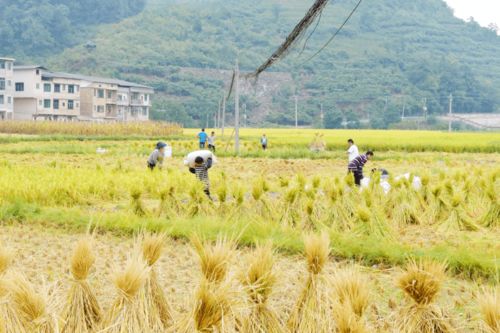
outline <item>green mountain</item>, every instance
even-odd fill
[[[430,115],[442,114],[448,111],[449,95],[453,93],[453,108],[456,113],[482,112],[500,112],[500,37],[493,31],[480,27],[475,21],[465,22],[454,17],[451,9],[441,0],[375,0],[363,2],[351,20],[329,46],[314,59],[307,61],[334,33],[358,1],[352,0],[331,0],[317,25],[311,27],[298,47],[254,84],[245,82],[241,102],[245,107],[250,125],[291,125],[294,121],[294,94],[299,95],[299,124],[320,126],[320,108],[325,111],[325,124],[329,127],[339,127],[344,117],[357,127],[360,119],[369,119],[371,127],[382,128],[398,120],[403,109],[406,115],[421,115],[425,104]],[[108,75],[149,84],[156,89],[154,116],[158,119],[177,120],[188,126],[202,126],[216,112],[221,95],[229,85],[235,61],[238,56],[242,71],[252,71],[270,56],[312,4],[312,0],[150,0],[143,11],[137,15],[95,28],[91,40],[96,49],[82,43],[50,58],[46,63],[52,69],[99,75]],[[229,122],[233,108],[231,100],[228,105]]]

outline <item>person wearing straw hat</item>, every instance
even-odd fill
[[[147,166],[152,172],[155,168],[157,166],[161,169],[163,166],[163,162],[165,158],[165,149],[168,145],[166,143],[159,141],[156,145],[155,149],[150,155],[147,161]]]

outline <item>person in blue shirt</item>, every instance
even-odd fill
[[[268,143],[268,139],[266,135],[267,134],[263,134],[263,136],[262,136],[260,141],[262,146],[262,148],[264,151],[267,150]]]
[[[204,149],[206,145],[206,143],[208,139],[208,135],[206,133],[204,127],[198,135],[199,143],[199,145],[200,149]]]

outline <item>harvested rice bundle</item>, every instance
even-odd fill
[[[228,287],[224,285],[215,285],[207,281],[203,281],[200,286],[195,295],[195,303],[192,311],[184,318],[178,322],[172,327],[168,329],[168,333],[206,333],[210,332],[217,333],[231,333],[235,332],[235,318],[232,310],[234,303],[234,299],[230,297],[231,293]]]
[[[137,189],[133,189],[131,192],[131,206],[133,213],[137,215],[138,216],[144,216],[147,214],[145,209],[144,204],[141,198],[142,194],[141,190]]]
[[[487,197],[489,200],[489,209],[485,215],[482,219],[482,223],[485,227],[496,228],[500,226],[500,198],[496,192],[494,186],[489,186],[486,192]]]
[[[19,316],[12,304],[11,299],[9,282],[4,278],[0,277],[0,333],[6,333],[10,332],[23,333],[27,332],[23,325]]]
[[[445,264],[429,261],[423,261],[419,262],[411,261],[407,266],[405,271],[398,281],[398,285],[404,292],[408,296],[414,301],[400,310],[396,318],[395,332],[402,333],[440,333],[457,332],[450,320],[442,310],[437,306],[433,304],[445,278]]]
[[[484,291],[481,295],[479,299],[479,304],[480,308],[483,318],[484,323],[483,326],[483,331],[486,333],[500,333],[500,292],[498,286],[496,289],[489,291]]]
[[[351,308],[352,312],[359,318],[362,317],[369,303],[370,298],[368,288],[368,282],[355,268],[348,268],[337,272],[334,276],[332,284],[334,295],[340,305],[344,307]]]
[[[144,287],[145,282],[149,273],[149,270],[145,262],[140,257],[131,257],[124,271],[117,274],[114,279],[114,283],[118,291],[118,296],[114,303],[105,317],[102,324],[103,330],[108,333],[123,333],[146,332],[151,332],[148,320],[148,309],[145,302],[141,298],[141,291]]]
[[[247,293],[251,303],[251,307],[250,314],[244,318],[241,327],[240,332],[247,333],[283,333],[284,329],[277,315],[268,305],[268,300],[272,292],[272,289],[276,282],[276,277],[272,271],[274,263],[273,254],[271,244],[263,246],[258,246],[254,252],[245,272],[241,277],[241,281]]]
[[[161,326],[167,327],[172,319],[172,311],[170,306],[167,301],[166,297],[163,290],[160,286],[154,265],[159,259],[163,251],[166,239],[166,235],[163,233],[159,234],[145,234],[142,238],[142,254],[144,259],[150,268],[150,271],[145,283],[144,293],[144,297],[147,303],[147,307],[149,310],[150,320],[151,324],[155,322],[159,319],[161,322]]]
[[[472,220],[465,210],[463,206],[464,202],[463,196],[459,193],[455,193],[452,197],[450,203],[450,212],[449,216],[443,223],[444,228],[457,228],[460,230],[476,231],[480,229]]]
[[[234,254],[235,246],[235,242],[224,237],[218,237],[214,244],[202,241],[199,236],[195,236],[190,239],[199,257],[202,273],[206,280],[211,283],[219,284],[225,280],[229,267],[229,263]]]
[[[363,323],[359,319],[349,306],[346,306],[340,303],[336,303],[333,307],[332,311],[334,320],[336,325],[336,330],[333,332],[342,333],[367,333],[368,331]]]
[[[23,275],[18,275],[13,277],[9,284],[11,286],[12,298],[15,308],[26,331],[33,333],[55,333],[59,332],[58,321],[55,315],[48,310],[47,301],[46,303],[47,296],[37,293],[34,288]]]
[[[311,235],[306,237],[304,241],[308,275],[305,285],[292,311],[287,324],[290,332],[313,333],[333,332],[334,327],[330,311],[331,307],[331,299],[328,294],[326,276],[322,274],[324,267],[327,263],[330,249],[330,243],[328,234],[324,233],[320,235]]]
[[[95,261],[95,257],[92,250],[92,242],[90,238],[84,238],[78,242],[74,250],[71,260],[71,271],[73,279],[66,306],[63,315],[63,326],[61,332],[66,333],[93,332],[97,327],[101,319],[101,309],[92,289],[87,281],[88,276]]]

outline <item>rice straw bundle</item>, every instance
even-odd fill
[[[11,299],[9,282],[4,278],[0,277],[0,333],[6,333],[10,332],[23,333],[27,332],[22,323],[20,318],[12,304]]]
[[[283,333],[284,329],[275,312],[269,307],[268,302],[273,287],[276,282],[276,278],[272,271],[274,263],[273,254],[271,244],[267,244],[263,246],[258,246],[254,252],[245,272],[241,277],[241,281],[247,293],[251,303],[251,310],[249,315],[243,318],[240,332],[247,333]]]
[[[457,228],[460,230],[476,231],[480,229],[472,220],[463,207],[464,200],[462,195],[460,193],[456,193],[452,196],[450,204],[451,208],[449,217],[443,223],[445,228]]]
[[[74,250],[71,260],[71,271],[73,279],[66,306],[63,315],[63,326],[61,332],[66,333],[93,332],[97,327],[101,319],[101,309],[92,289],[87,281],[88,276],[95,261],[95,257],[92,250],[92,242],[90,238],[84,238],[78,242]]]
[[[500,227],[500,199],[493,186],[490,186],[486,191],[487,197],[489,200],[489,208],[487,212],[482,219],[482,223],[485,227],[496,228]]]
[[[150,268],[150,273],[145,282],[144,295],[151,318],[149,322],[154,323],[159,319],[162,325],[156,325],[167,327],[172,319],[172,311],[168,303],[163,290],[160,286],[154,265],[159,259],[163,251],[166,239],[166,235],[163,233],[159,234],[145,234],[142,238],[142,254],[147,263]]]
[[[25,277],[21,275],[14,276],[9,284],[11,286],[12,298],[15,308],[26,331],[33,333],[55,333],[59,332],[58,321],[54,314],[50,313],[47,308],[46,295],[43,295],[36,292],[33,286],[29,283]]]
[[[102,324],[103,330],[108,333],[124,333],[147,332],[151,332],[148,320],[148,309],[145,302],[141,298],[141,291],[144,287],[145,282],[149,273],[149,270],[145,262],[140,257],[131,257],[124,271],[116,274],[113,282],[118,290],[118,296],[114,303],[105,317]]]
[[[479,304],[480,308],[483,318],[484,323],[483,326],[483,331],[486,333],[500,333],[500,292],[498,287],[490,291],[484,291],[481,295],[479,299]]]
[[[234,314],[232,313],[233,301],[229,295],[231,294],[229,288],[224,285],[215,285],[207,281],[203,281],[195,294],[195,304],[192,311],[183,319],[170,328],[167,332],[178,333],[232,333],[236,331],[235,328]]]
[[[334,296],[343,307],[351,308],[353,313],[359,318],[362,317],[369,303],[370,298],[368,288],[368,282],[355,268],[348,268],[340,271],[335,274],[333,280],[332,285],[334,293]]]
[[[396,317],[396,323],[395,332],[404,333],[442,333],[457,332],[450,320],[440,308],[433,303],[439,292],[442,284],[445,278],[445,273],[446,265],[444,264],[431,261],[423,261],[419,262],[411,261],[407,266],[405,271],[398,281],[398,285],[404,292],[408,296],[413,300],[413,303],[404,307]]]
[[[334,320],[336,325],[336,329],[335,332],[340,333],[367,333],[368,331],[363,323],[359,319],[349,306],[346,306],[340,303],[336,303],[333,307],[332,311]]]
[[[219,284],[225,280],[229,267],[229,263],[234,254],[235,242],[224,237],[218,237],[214,244],[202,241],[200,237],[196,235],[190,239],[199,257],[202,274],[207,281],[211,283]]]
[[[326,276],[322,274],[324,267],[327,263],[330,250],[330,243],[328,234],[324,233],[320,235],[310,235],[306,237],[304,241],[308,275],[305,285],[292,311],[287,324],[290,332],[295,333],[326,333],[332,332],[334,326],[331,319],[330,308],[330,298],[328,294]]]

